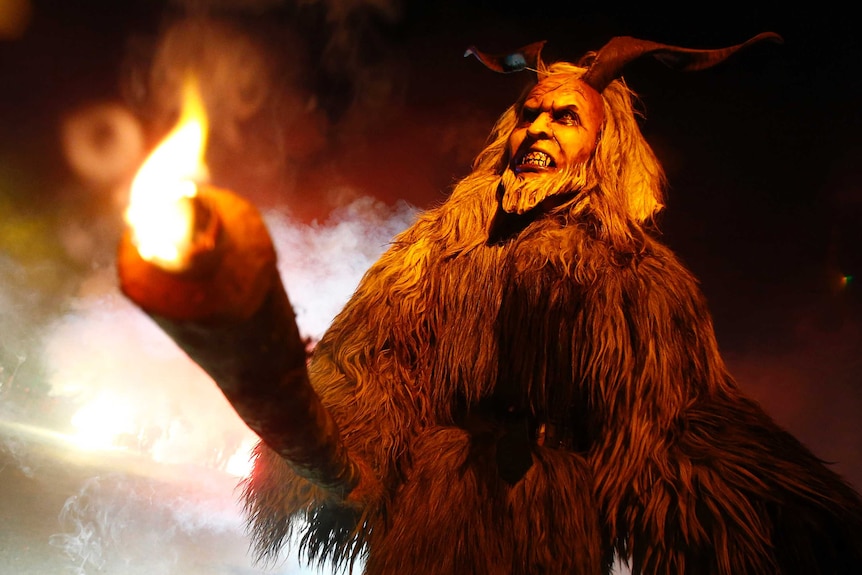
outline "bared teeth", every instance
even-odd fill
[[[551,157],[543,152],[537,151],[529,151],[522,159],[520,163],[523,165],[527,165],[542,168],[546,168],[553,165],[553,161]]]

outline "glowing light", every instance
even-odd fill
[[[31,0],[0,0],[0,39],[7,40],[17,40],[26,32],[32,19],[32,15],[33,9]]]
[[[133,232],[133,241],[143,259],[157,264],[167,269],[175,270],[183,267],[183,256],[191,244],[193,229],[193,205],[188,200],[196,194],[196,181],[201,181],[206,175],[204,156],[208,126],[205,109],[194,78],[190,76],[185,83],[183,93],[183,108],[177,125],[145,161],[132,183],[129,205],[125,217]]]
[[[841,283],[842,287],[848,287],[853,281],[854,277],[851,275],[843,275],[841,279]]]
[[[257,436],[249,436],[227,461],[224,471],[229,474],[241,478],[249,477],[253,469],[253,463],[252,454],[257,442]]]
[[[71,439],[78,448],[86,450],[114,449],[119,447],[118,438],[133,435],[135,431],[133,425],[133,411],[131,405],[110,394],[102,394],[78,410],[72,418],[71,422],[76,431]]]

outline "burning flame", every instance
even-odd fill
[[[193,205],[189,200],[197,193],[196,181],[202,181],[206,175],[204,156],[208,126],[205,108],[194,77],[189,76],[183,87],[183,107],[178,123],[165,139],[152,153],[142,165],[131,186],[130,203],[124,216],[132,231],[132,240],[142,258],[170,270],[182,269],[184,256],[191,246],[194,226]]]

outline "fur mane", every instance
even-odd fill
[[[741,392],[722,361],[707,305],[694,277],[654,236],[656,215],[663,207],[664,173],[634,120],[632,92],[618,79],[602,93],[606,120],[581,189],[567,190],[558,204],[516,216],[500,214],[500,184],[507,165],[506,144],[523,98],[500,117],[472,172],[457,184],[447,200],[418,216],[363,277],[353,296],[316,347],[309,369],[312,384],[339,426],[347,449],[370,470],[360,503],[338,500],[292,473],[284,459],[259,445],[254,473],[244,486],[245,509],[259,559],[274,559],[297,531],[301,535],[299,548],[310,560],[346,568],[362,557],[375,575],[420,572],[530,575],[537,572],[610,572],[610,552],[629,559],[633,573],[852,573],[862,555],[862,505],[856,492]],[[505,418],[512,414],[548,423],[562,441],[551,448],[525,434],[528,472],[506,485],[500,461],[510,452]],[[539,73],[581,75],[584,69],[555,63]],[[502,410],[485,409],[489,400]]]

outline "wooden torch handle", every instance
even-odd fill
[[[300,335],[292,307],[277,270],[276,255],[268,232],[257,210],[245,200],[229,192],[204,186],[195,198],[195,211],[206,225],[200,225],[204,249],[192,259],[190,267],[180,272],[170,272],[141,258],[128,233],[122,238],[117,260],[121,291],[145,312],[176,342],[181,349],[212,377],[241,418],[270,448],[282,455],[298,474],[344,499],[359,483],[359,471],[343,444],[336,424],[308,381],[306,345]]]

